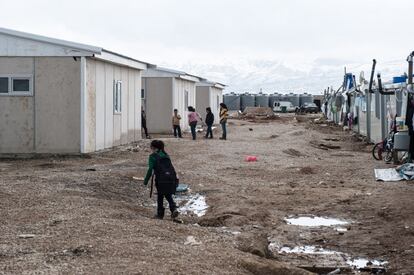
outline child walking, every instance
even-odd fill
[[[192,106],[189,106],[188,109],[188,119],[191,130],[192,138],[194,140],[196,140],[196,127],[199,120],[202,121],[202,120],[200,116]]]
[[[226,127],[228,115],[228,110],[227,106],[223,103],[220,103],[220,122],[222,129],[222,137],[219,139],[224,140],[228,139],[227,138],[227,127]]]
[[[208,107],[207,106],[206,111],[207,112],[205,122],[207,126],[207,131],[205,137],[206,138],[214,139],[213,138],[212,126],[214,123],[214,115],[210,107]]]
[[[182,138],[182,136],[180,124],[181,117],[178,113],[178,110],[176,109],[174,109],[174,114],[172,118],[172,122],[174,134],[174,137]]]
[[[177,207],[173,199],[172,195],[175,194],[178,181],[175,170],[171,162],[170,158],[164,149],[165,146],[163,141],[157,140],[153,140],[150,146],[152,153],[149,157],[149,167],[144,181],[144,185],[147,185],[154,171],[155,180],[155,184],[157,191],[157,213],[155,216],[156,219],[163,219],[165,210],[164,205],[164,198],[168,201],[172,219],[176,219],[179,214]]]

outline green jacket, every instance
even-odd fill
[[[149,156],[148,165],[148,170],[146,174],[146,176],[144,180],[144,185],[147,185],[153,173],[154,165],[155,167],[156,161],[155,154],[157,154],[161,157],[163,157],[167,156],[164,152],[160,151],[156,152],[158,153],[154,153]]]

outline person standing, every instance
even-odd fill
[[[207,107],[206,110],[206,117],[205,122],[207,126],[207,131],[205,137],[206,138],[214,139],[213,138],[213,136],[212,127],[214,123],[214,115],[210,107]]]
[[[181,117],[178,113],[178,110],[176,109],[174,109],[174,114],[172,118],[173,129],[174,133],[174,137],[182,138],[182,136],[180,124]]]
[[[165,151],[165,145],[163,141],[157,140],[153,140],[150,146],[152,153],[149,157],[149,165],[148,170],[146,176],[144,180],[144,185],[147,185],[154,171],[155,180],[155,184],[157,191],[157,213],[155,216],[156,219],[163,219],[165,211],[164,204],[164,198],[168,201],[171,214],[171,218],[174,220],[179,214],[177,207],[173,199],[172,195],[175,194],[178,181],[176,173],[174,168],[168,155]]]
[[[149,136],[146,124],[146,114],[144,110],[142,110],[141,115],[141,126],[144,130],[145,136],[148,140],[151,137]]]
[[[223,103],[220,103],[220,122],[222,129],[222,137],[219,139],[224,140],[226,140],[227,136],[227,131],[226,127],[228,115],[228,110],[227,106]]]
[[[192,138],[194,140],[196,140],[196,127],[199,120],[201,120],[201,118],[200,116],[192,106],[189,106],[188,109],[188,119],[191,130]]]

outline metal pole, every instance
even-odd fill
[[[372,89],[375,71],[376,64],[376,60],[374,58],[372,68],[369,85],[368,91],[366,93],[366,102],[367,106],[366,110],[367,120],[367,141],[370,142],[371,142],[371,94],[373,93]]]
[[[408,73],[408,85],[412,85],[413,83],[413,62],[414,52],[413,52],[408,56],[407,60],[409,64]]]
[[[371,94],[368,90],[366,93],[366,113],[367,119],[366,117],[367,130],[367,140],[369,144],[371,141]]]

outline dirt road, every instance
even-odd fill
[[[374,161],[369,153],[370,147],[347,132],[325,125],[314,125],[302,117],[299,122],[292,115],[278,120],[262,123],[234,120],[229,124],[229,141],[200,139],[196,141],[165,138],[167,149],[180,175],[181,182],[189,184],[192,190],[185,197],[179,197],[181,207],[193,198],[205,199],[208,206],[206,214],[182,213],[183,224],[172,223],[168,218],[163,221],[151,219],[155,212],[155,201],[149,198],[149,189],[131,177],[143,177],[146,171],[149,141],[142,141],[135,152],[122,148],[81,158],[55,158],[28,160],[0,160],[0,274],[54,274],[58,273],[109,274],[119,273],[132,274],[308,274],[303,268],[320,273],[327,273],[340,267],[343,275],[355,273],[354,265],[362,265],[364,271],[382,271],[384,267],[390,274],[414,274],[414,185],[410,182],[383,183],[374,181],[373,168],[386,165]],[[301,226],[290,224],[285,219],[305,215],[339,219],[333,226]],[[246,155],[258,156],[258,162],[244,162]]]

